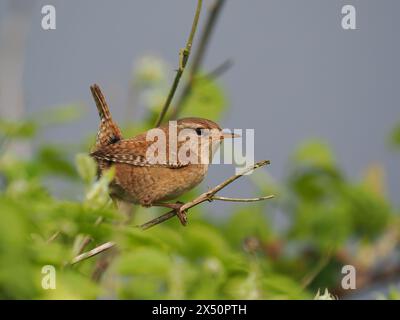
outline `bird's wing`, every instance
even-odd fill
[[[189,164],[182,164],[177,161],[171,162],[170,163],[168,155],[164,158],[160,157],[157,158],[157,154],[152,158],[151,153],[147,154],[149,149],[154,142],[146,140],[137,136],[136,138],[117,141],[116,143],[100,147],[95,151],[90,154],[90,155],[97,160],[102,160],[117,163],[123,163],[135,166],[158,167],[179,168],[187,166]],[[165,151],[166,155],[169,152]],[[162,150],[158,152],[163,152]]]

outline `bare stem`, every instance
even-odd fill
[[[56,231],[49,239],[48,238],[46,242],[49,243],[50,243],[57,239],[61,232],[60,231]]]
[[[186,44],[185,48],[181,49],[179,55],[180,60],[179,61],[179,67],[176,74],[174,81],[162,110],[156,123],[157,128],[162,122],[168,110],[177,89],[180,80],[187,64],[190,54],[194,37],[196,32],[199,19],[201,11],[202,4],[202,0],[198,0],[197,5],[196,11],[191,30],[189,37]]]
[[[107,242],[87,252],[81,254],[77,256],[71,261],[71,265],[73,265],[87,259],[97,255],[115,246],[115,243],[113,242]]]
[[[200,80],[205,79],[212,80],[210,79],[215,79],[221,76],[229,70],[233,65],[234,64],[232,60],[230,59],[225,60],[225,61],[203,76],[197,79],[199,79]]]
[[[193,62],[191,65],[189,72],[189,77],[188,81],[184,87],[181,94],[171,115],[171,119],[175,119],[180,113],[187,99],[192,91],[195,82],[195,78],[201,65],[212,34],[222,8],[226,0],[216,0],[210,9],[209,14],[200,38],[199,45],[195,53],[194,52]]]
[[[223,201],[232,202],[256,202],[266,200],[273,198],[274,198],[274,195],[270,195],[268,196],[253,198],[234,198],[217,196],[213,196],[212,199],[213,200]]]

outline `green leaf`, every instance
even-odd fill
[[[91,157],[87,154],[82,154],[82,153],[76,155],[75,160],[77,170],[80,176],[87,185],[92,184],[95,180],[96,178],[97,166],[93,158]]]
[[[7,137],[14,138],[23,139],[27,139],[31,138],[35,136],[38,130],[36,123],[30,120],[25,120],[13,121],[2,119],[0,119],[0,136],[2,135]]]
[[[101,208],[105,206],[110,200],[109,193],[109,185],[113,179],[115,174],[115,167],[111,167],[111,168],[107,170],[102,172],[100,179],[93,183],[89,189],[86,194],[85,204],[89,207],[94,208]]]
[[[390,207],[385,201],[374,193],[365,189],[363,186],[349,186],[344,190],[344,195],[349,201],[349,207],[348,214],[351,218],[353,223],[352,228],[353,233],[358,236],[363,237],[370,240],[374,240],[378,236],[388,227],[390,220]]]
[[[262,284],[262,288],[264,292],[265,298],[270,299],[288,300],[299,299],[309,299],[312,297],[306,292],[305,292],[299,283],[291,278],[290,277],[274,273],[270,273],[263,278]]]
[[[164,252],[156,249],[142,247],[138,248],[131,252],[126,252],[122,254],[118,261],[118,268],[119,272],[123,275],[149,275],[160,276],[164,277],[168,274],[171,264],[171,260],[169,256]]]
[[[203,224],[197,223],[196,224],[192,223],[190,228],[184,228],[186,229],[181,231],[186,243],[185,247],[183,248],[185,255],[194,259],[198,259],[199,257],[210,256],[214,256],[218,257],[222,259],[228,256],[231,252],[228,244],[219,232],[214,227]]]
[[[348,201],[340,199],[337,199],[327,203],[304,202],[300,203],[295,214],[295,217],[291,233],[292,237],[298,241],[306,241],[310,243],[324,251],[336,248],[340,245],[343,245],[352,232],[352,221],[348,211],[350,210]]]
[[[264,214],[259,206],[247,206],[234,212],[224,227],[226,236],[232,244],[233,243],[237,248],[241,248],[245,239],[249,237],[254,237],[262,241],[267,241],[271,236],[271,232]]]
[[[263,296],[259,277],[256,271],[251,271],[247,276],[233,277],[229,280],[225,288],[225,291],[231,299],[236,299],[253,300],[262,299]]]
[[[305,165],[309,166],[327,168],[331,168],[335,166],[335,162],[333,154],[329,147],[323,142],[319,140],[312,140],[302,144],[297,150],[291,160],[297,165]]]
[[[45,145],[40,148],[35,161],[37,161],[43,174],[57,174],[72,178],[76,178],[76,172],[74,167],[68,159],[68,155],[63,149],[53,145]]]
[[[221,116],[227,104],[227,99],[221,87],[215,80],[208,78],[203,77],[196,81],[194,86],[190,95],[186,101],[183,109],[182,116],[192,116],[201,117],[217,121]]]
[[[59,106],[58,107],[45,110],[36,114],[34,120],[42,127],[54,125],[58,125],[78,120],[82,115],[84,109],[82,105],[78,104],[69,104],[65,105]]]

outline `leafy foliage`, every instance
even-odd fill
[[[191,94],[185,103],[182,116],[190,116],[194,114],[199,117],[207,118],[212,119],[219,119],[221,116],[223,111],[227,104],[227,99],[220,85],[214,79],[206,78],[200,76],[196,83]]]
[[[328,288],[335,298],[340,293],[341,267],[345,264],[367,265],[362,254],[366,249],[376,254],[368,266],[373,267],[388,257],[395,248],[392,238],[387,236],[398,230],[399,222],[396,210],[379,190],[384,183],[374,178],[366,181],[350,181],[336,162],[330,148],[323,141],[309,141],[300,146],[289,161],[287,177],[280,183],[274,183],[261,174],[254,179],[254,185],[262,194],[266,190],[276,190],[278,197],[272,202],[235,206],[230,216],[223,222],[213,223],[206,219],[204,207],[192,208],[189,227],[183,228],[174,219],[146,231],[139,230],[133,223],[125,224],[124,219],[115,209],[108,196],[108,185],[114,174],[112,170],[97,181],[95,164],[84,149],[78,154],[62,146],[39,144],[29,159],[19,158],[6,146],[21,139],[38,142],[37,132],[65,118],[69,121],[76,119],[74,112],[63,111],[59,114],[53,114],[44,121],[9,122],[4,120],[0,121],[0,141],[7,141],[0,154],[0,297],[16,299],[85,299],[106,298],[139,299],[291,299],[333,298],[331,294],[317,294],[318,290]],[[218,120],[226,104],[225,94],[215,80],[204,79],[188,99],[191,106],[185,112]],[[163,92],[163,64],[153,64],[146,61],[137,71],[134,88],[147,96]],[[111,240],[117,244],[118,254],[110,252],[70,265],[71,260],[78,254],[85,239],[91,239],[84,252]],[[71,199],[56,197],[46,181],[55,178],[69,182],[79,196]],[[152,105],[147,110],[146,121],[133,124],[125,130],[126,136],[151,126],[160,106]],[[56,290],[42,289],[42,267],[50,264],[56,268]],[[92,279],[98,268],[97,261],[108,255],[115,257],[100,282]],[[163,212],[152,209],[135,208],[135,223],[145,222],[151,217]],[[278,228],[272,218],[276,211],[287,224]],[[399,295],[393,290],[389,297],[394,298]],[[152,104],[155,100],[141,99]]]

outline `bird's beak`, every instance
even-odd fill
[[[230,133],[222,133],[221,136],[221,140],[226,139],[230,139],[242,137],[238,134]]]

